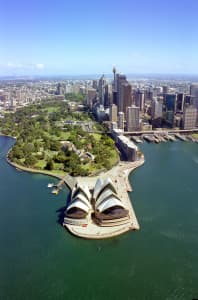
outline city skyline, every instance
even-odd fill
[[[149,2],[145,0],[140,2],[126,0],[117,5],[111,0],[106,2],[102,0],[99,4],[89,1],[69,3],[59,0],[54,4],[46,1],[31,1],[28,4],[23,0],[17,2],[7,1],[3,3],[0,15],[0,28],[1,40],[3,47],[0,48],[0,76],[27,75],[74,75],[108,73],[115,64],[121,72],[128,73],[196,74],[198,69],[198,43],[195,39],[197,26],[196,15],[198,4],[193,1],[166,1],[166,5],[155,0]]]

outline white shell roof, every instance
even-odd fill
[[[106,179],[102,181],[101,179],[98,179],[95,186],[93,196],[94,199],[98,199],[97,198],[101,190],[105,188],[107,185],[111,185],[113,192],[116,192],[116,190],[111,179],[109,177],[107,178]]]
[[[93,194],[93,198],[96,199],[96,193],[97,195],[100,190],[103,183],[103,180],[100,178],[98,178],[95,185]]]
[[[97,210],[101,213],[108,209],[109,208],[116,206],[121,206],[119,207],[125,208],[122,202],[116,198],[114,197],[113,197],[108,200],[101,203],[97,208]]]
[[[79,200],[75,200],[77,201],[73,201],[67,208],[67,212],[72,208],[74,208],[75,207],[80,209],[88,213],[89,211],[89,207],[83,202]]]
[[[96,205],[96,207],[100,205],[100,203],[104,201],[110,197],[114,197],[118,199],[119,201],[119,197],[111,190],[112,189],[106,188],[103,192],[98,198],[95,205]]]
[[[84,193],[88,200],[91,200],[91,194],[89,190],[88,186],[83,186],[79,184],[76,186],[77,187],[72,190],[72,193],[71,197],[72,199],[77,190],[79,190],[79,194],[80,192],[81,191],[82,191],[83,195]]]
[[[81,201],[85,204],[91,209],[92,207],[89,201],[84,195],[83,193],[78,193],[74,199],[72,199],[72,203],[73,202],[77,200],[80,200]]]

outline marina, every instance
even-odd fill
[[[172,134],[160,133],[156,133],[152,134],[143,134],[141,139],[137,136],[131,136],[131,140],[132,140],[136,143],[142,143],[143,141],[144,140],[150,143],[157,143],[166,142],[168,141],[173,142],[178,140],[185,141],[190,141],[196,143],[198,143],[198,139],[193,137],[192,135],[185,135],[177,133]]]

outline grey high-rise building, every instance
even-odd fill
[[[96,94],[97,96],[96,91],[96,89],[90,88],[89,88],[87,92],[87,99],[86,97],[87,101],[87,105],[91,108],[93,107],[93,105],[96,101]]]
[[[123,112],[118,112],[118,128],[123,130],[124,132],[124,123],[125,117]]]
[[[186,108],[185,106],[183,117],[183,129],[192,129],[196,127],[197,115],[197,111],[196,107],[192,106],[187,106]]]
[[[127,107],[131,106],[132,104],[132,87],[127,81],[123,83],[122,82],[120,92],[119,109],[117,110],[124,112],[125,116],[127,112]]]
[[[122,104],[121,99],[121,91],[122,85],[123,83],[127,83],[126,76],[122,74],[116,74],[116,80],[117,96],[116,94],[117,98],[116,101],[118,102],[116,103],[118,107],[118,112],[123,112]]]
[[[98,90],[99,94],[99,98],[100,104],[104,105],[105,89],[106,81],[104,75],[102,75],[102,76],[99,80]]]
[[[155,98],[152,100],[151,107],[151,116],[152,120],[159,119],[157,118],[162,118],[163,114],[163,101],[160,99]]]
[[[97,80],[93,80],[92,83],[92,87],[97,90],[98,86],[98,84]]]
[[[155,127],[161,127],[162,123],[163,113],[163,97],[160,97],[156,98],[156,97],[152,99],[151,108],[151,114],[152,126]]]
[[[105,87],[104,102],[104,106],[105,108],[109,108],[112,103],[113,103],[112,94],[112,86],[110,84],[106,84]]]
[[[144,93],[143,91],[137,90],[134,94],[134,102],[136,106],[140,108],[140,111],[143,111],[144,109],[145,98]]]
[[[140,122],[139,113],[140,111],[139,107],[134,106],[133,104],[132,106],[127,108],[127,114],[126,118],[127,126],[127,130],[128,132],[133,131],[139,130],[140,128]]]
[[[198,110],[198,83],[193,83],[190,87],[190,94],[192,98],[192,103]]]
[[[182,93],[181,93],[177,94],[176,111],[183,112],[184,106],[184,94]]]

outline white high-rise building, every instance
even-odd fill
[[[116,122],[117,124],[117,106],[114,104],[113,103],[110,107],[110,121],[112,122]]]
[[[125,119],[124,114],[123,112],[119,112],[118,115],[118,128],[124,131],[124,117]]]

